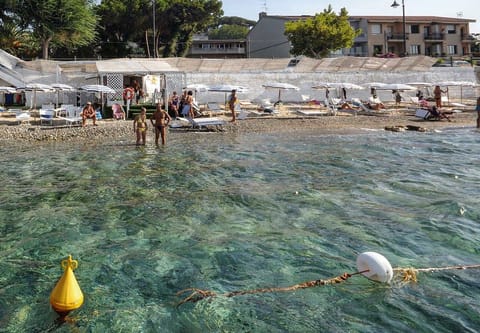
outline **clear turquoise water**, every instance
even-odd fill
[[[216,135],[171,137],[168,147],[158,149],[151,146],[139,148],[124,144],[105,146],[43,146],[16,151],[13,147],[1,147],[0,242],[0,332],[427,332],[476,332],[480,330],[480,270],[471,270],[419,273],[419,283],[384,285],[356,276],[341,284],[289,292],[216,298],[174,307],[181,299],[175,293],[190,286],[220,293],[264,287],[287,286],[306,281],[331,278],[346,272],[356,272],[355,259],[363,251],[376,251],[386,256],[394,267],[437,267],[480,263],[480,209],[479,204],[480,170],[479,164],[480,134],[471,128],[432,133],[406,133],[373,132],[349,135],[250,135],[231,138]],[[70,314],[73,322],[59,325],[49,303],[49,295],[61,274],[60,261],[69,254],[80,262],[75,274],[85,295],[85,305]]]

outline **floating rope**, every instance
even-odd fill
[[[179,296],[188,292],[191,292],[191,294],[178,303],[177,307],[185,303],[190,302],[194,303],[204,299],[218,296],[231,297],[249,294],[269,293],[276,292],[285,292],[314,287],[326,285],[331,285],[341,283],[353,276],[356,275],[365,273],[367,271],[360,271],[362,272],[348,273],[344,273],[344,274],[330,279],[324,280],[320,279],[301,283],[286,287],[279,287],[263,288],[240,291],[235,291],[222,294],[217,294],[213,291],[203,290],[195,288],[190,288],[179,291],[176,295]]]
[[[367,276],[369,269],[352,273],[344,273],[344,274],[330,279],[324,280],[320,279],[301,283],[286,287],[279,287],[263,288],[240,291],[236,291],[220,294],[218,294],[212,291],[195,288],[190,288],[179,291],[176,295],[180,296],[190,291],[190,295],[185,298],[177,304],[177,307],[189,302],[194,303],[208,298],[219,297],[231,297],[250,294],[268,293],[277,292],[285,292],[292,291],[326,285],[331,285],[344,282],[353,276],[361,274]],[[393,271],[398,279],[403,283],[418,282],[417,275],[420,272],[436,272],[450,270],[480,269],[480,264],[475,265],[465,265],[429,268],[395,268]]]
[[[393,269],[394,273],[399,273],[403,282],[417,282],[417,273],[421,272],[425,272],[429,273],[432,272],[436,272],[448,270],[459,270],[472,269],[476,269],[480,268],[480,263],[475,265],[467,265],[449,266],[445,267],[427,268],[422,268],[418,269],[414,268],[397,268]]]

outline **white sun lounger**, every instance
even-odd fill
[[[225,122],[224,120],[217,117],[211,117],[207,118],[195,118],[191,120],[193,127],[198,127],[200,128],[206,126],[220,126],[225,124]]]
[[[332,111],[328,110],[296,110],[297,113],[304,116],[321,116],[332,115]]]

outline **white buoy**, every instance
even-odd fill
[[[357,268],[359,272],[364,272],[361,274],[369,279],[375,281],[385,283],[389,283],[393,277],[393,270],[391,265],[387,259],[382,255],[378,253],[374,252],[364,252],[359,255],[356,260]]]

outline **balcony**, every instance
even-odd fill
[[[204,48],[192,47],[190,53],[190,54],[195,55],[216,55],[220,54],[229,55],[238,55],[245,54],[246,50],[244,47],[230,48]]]
[[[394,42],[396,41],[401,42],[404,40],[404,34],[402,33],[387,33],[386,35],[387,41]],[[406,33],[405,35],[405,39],[408,40],[409,38],[409,33]]]
[[[461,41],[464,43],[473,43],[477,41],[472,35],[465,34],[461,34]]]
[[[444,39],[445,34],[443,33],[432,33],[428,34],[424,34],[424,37],[425,41],[443,41]]]

